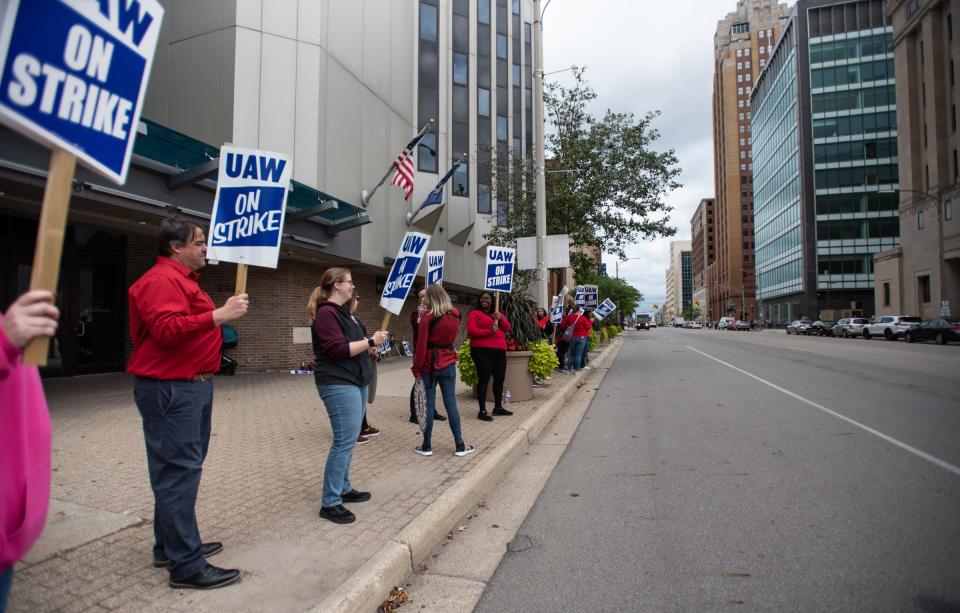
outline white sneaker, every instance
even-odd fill
[[[427,457],[432,456],[433,452],[429,448],[425,450],[418,446],[419,447],[416,447],[414,451],[419,455]]]
[[[454,455],[458,457],[462,457],[472,453],[476,450],[473,446],[465,446],[463,450],[458,450],[454,452]]]

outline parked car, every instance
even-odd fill
[[[850,318],[842,318],[833,325],[831,329],[831,336],[840,337],[842,333],[843,328],[850,322]]]
[[[827,320],[817,320],[811,324],[807,331],[807,335],[826,336],[833,336],[832,329],[835,323],[835,322]]]
[[[853,338],[861,335],[863,330],[864,326],[870,323],[868,319],[864,318],[848,318],[839,335],[843,338]]]
[[[960,319],[948,317],[925,320],[907,330],[904,334],[906,341],[911,343],[913,342],[927,340],[934,340],[937,344],[944,345],[951,341],[956,342],[960,342]]]
[[[735,322],[734,318],[730,317],[721,317],[718,321],[716,327],[719,330],[726,330],[731,322]]]
[[[919,317],[903,316],[882,316],[877,318],[869,324],[864,326],[862,334],[867,341],[873,336],[882,336],[887,340],[893,341],[902,336],[909,329],[922,321]]]
[[[750,331],[751,329],[749,322],[745,320],[737,320],[734,325],[734,329],[740,331]]]
[[[808,319],[803,319],[799,320],[796,320],[792,322],[787,326],[786,331],[787,334],[806,334],[810,326],[813,322]]]
[[[695,321],[690,323],[690,328],[693,329],[702,329],[703,325],[699,322]]]
[[[735,330],[736,328],[737,320],[733,319],[731,319],[731,320],[727,322],[726,327],[727,330]]]

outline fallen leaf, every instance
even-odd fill
[[[580,495],[577,493],[570,493],[569,495],[572,497],[577,497]]]

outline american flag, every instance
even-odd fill
[[[404,201],[409,200],[414,190],[414,179],[413,149],[420,139],[420,135],[409,143],[402,151],[394,162],[393,166],[396,172],[392,180],[392,185],[399,186],[405,193]]]

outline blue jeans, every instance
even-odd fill
[[[361,429],[362,419],[367,402],[367,387],[345,384],[318,384],[317,388],[330,419],[333,436],[333,442],[329,451],[325,467],[322,500],[322,507],[333,507],[342,504],[342,494],[349,492],[353,489],[349,481],[349,471],[352,460],[352,454]]]
[[[436,406],[436,386],[439,384],[450,427],[456,445],[462,445],[463,441],[461,436],[460,421],[455,394],[457,370],[454,363],[445,368],[422,376],[426,391],[426,400],[427,416],[426,427],[423,433],[423,448],[429,448],[431,444],[431,438]]]
[[[11,590],[14,570],[12,566],[1,574],[0,575],[0,613],[6,612],[6,605]]]
[[[164,381],[137,377],[134,386],[134,398],[142,419],[149,474],[155,500],[154,513],[154,555],[164,554],[172,562],[168,569],[173,580],[187,579],[207,566],[201,548],[201,540],[195,514],[195,508],[203,464],[209,445],[214,382]]]
[[[583,356],[586,351],[588,341],[588,337],[574,337],[571,341],[567,356],[567,362],[566,366],[568,370],[581,370],[583,366]]]

